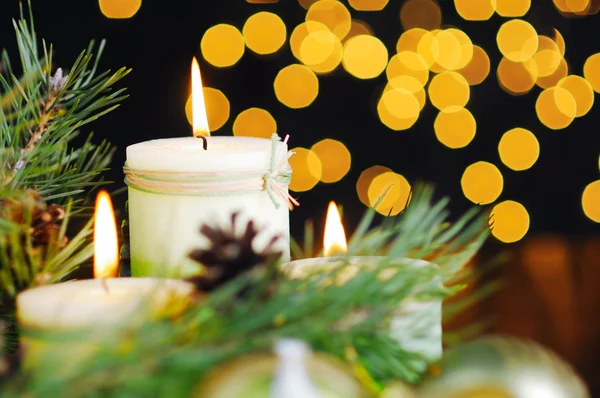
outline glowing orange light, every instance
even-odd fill
[[[100,191],[96,200],[95,215],[94,238],[94,278],[104,278],[113,277],[117,275],[119,263],[119,254],[116,223],[112,203],[109,194],[105,191]]]
[[[195,57],[194,57],[192,61],[191,73],[192,87],[192,118],[193,132],[194,136],[210,136],[210,133],[203,90],[199,65]]]
[[[345,232],[337,206],[335,202],[331,201],[329,204],[326,219],[323,244],[324,242],[324,256],[330,256],[336,254],[347,252],[347,244]]]

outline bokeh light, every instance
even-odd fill
[[[322,164],[322,170],[321,181],[325,183],[332,183],[340,181],[349,171],[351,166],[351,155],[349,151],[343,143],[339,141],[331,139],[325,139],[313,145],[311,149],[319,158]]]
[[[417,101],[419,105],[419,110],[423,109],[426,103],[426,94],[422,84],[415,78],[411,76],[405,75],[401,75],[393,78],[389,81],[383,92],[395,89],[405,90],[409,92],[414,96]],[[392,99],[387,99],[388,102]],[[411,114],[410,117],[415,116]]]
[[[417,51],[423,58],[427,64],[430,69],[436,62],[436,58],[439,57],[440,45],[436,38],[436,34],[440,31],[438,30],[431,32],[426,32],[421,38],[417,46]],[[436,71],[432,69],[432,71]]]
[[[575,117],[581,117],[587,114],[591,109],[594,103],[595,97],[594,92],[589,82],[580,76],[570,75],[565,77],[559,81],[556,87],[567,90],[573,97],[576,103],[576,110]]]
[[[536,64],[531,64],[529,68],[525,66],[523,62],[514,62],[504,57],[503,57],[498,66],[497,73],[498,82],[503,90],[513,95],[522,95],[527,93],[532,89],[536,82],[537,76],[535,73],[535,68]]]
[[[434,123],[434,128],[437,139],[444,145],[450,148],[455,149],[462,148],[468,145],[474,139],[476,132],[476,121],[470,111],[464,108],[456,107],[452,107],[449,111],[441,111],[437,116]]]
[[[543,91],[539,96],[536,102],[536,111],[538,118],[542,124],[553,130],[563,129],[567,127],[571,124],[575,117],[577,109],[576,102],[572,94],[564,88],[552,87]]]
[[[473,52],[471,60],[464,68],[458,70],[457,72],[461,74],[471,86],[480,84],[486,79],[490,71],[490,60],[484,49],[477,45],[473,45]]]
[[[538,48],[538,36],[534,27],[528,22],[518,19],[514,19],[506,22],[500,27],[496,38],[498,47],[503,56],[514,62],[523,62],[529,60],[536,52]]]
[[[409,119],[418,118],[419,113],[421,108],[418,100],[415,95],[407,89],[401,87],[397,88],[392,87],[384,92],[380,101],[387,110],[389,112],[396,118],[401,119]]]
[[[451,70],[458,69],[461,67],[458,66],[461,61],[461,44],[456,36],[452,34],[452,32],[448,30],[442,30],[435,33],[435,38],[438,47],[436,52],[432,52],[434,61],[446,70]]]
[[[458,41],[460,45],[460,59],[457,65],[455,65],[454,69],[461,69],[466,67],[471,61],[473,57],[474,47],[472,42],[468,35],[464,32],[458,29],[453,28],[445,29],[445,32],[452,34]]]
[[[137,13],[141,6],[142,0],[99,0],[99,6],[102,13],[105,17],[112,19],[125,19],[133,17]]]
[[[521,128],[515,128],[506,132],[502,137],[498,146],[498,150],[501,161],[509,168],[516,171],[520,171],[528,169],[533,166],[539,157],[540,150],[540,146],[538,141],[534,134],[528,130]]]
[[[242,32],[247,47],[256,53],[262,55],[275,53],[282,47],[286,40],[287,36],[287,32],[285,24],[278,15],[268,12],[259,12],[249,17],[244,26]]]
[[[488,20],[494,13],[496,9],[496,0],[454,0],[455,7],[458,14],[464,19],[468,21],[481,21]]]
[[[316,2],[320,0],[318,0],[298,0],[299,4],[305,9],[307,10]]]
[[[440,27],[442,19],[441,9],[435,0],[406,0],[401,7],[400,16],[402,27],[406,30],[414,28],[420,28],[431,31]],[[374,0],[365,0],[369,2]]]
[[[521,17],[525,15],[529,10],[531,6],[531,0],[496,0],[496,11],[500,16],[507,17]]]
[[[277,125],[275,120],[268,111],[260,108],[249,108],[238,115],[233,124],[233,134],[236,136],[246,136],[255,137],[270,138],[272,134],[277,132]]]
[[[322,172],[322,165],[319,157],[313,152],[305,148],[298,147],[291,150],[294,154],[290,159],[289,162],[292,169],[292,176],[289,189],[296,192],[301,192],[308,191],[311,189],[320,181]]]
[[[343,54],[343,47],[341,42],[332,32],[319,30],[308,35],[302,43],[300,47],[300,55],[302,62],[318,74],[326,74],[331,72],[339,66],[342,60]]]
[[[323,24],[319,22],[313,21],[308,21],[300,24],[293,30],[289,40],[290,48],[294,56],[303,63],[300,50],[303,43],[307,36],[311,33],[319,31],[324,31],[329,32],[329,29]]]
[[[274,88],[277,99],[282,103],[287,106],[294,109],[303,108],[309,106],[317,97],[319,90],[319,82],[314,72],[305,66],[294,64],[283,68],[277,75],[274,82]]]
[[[424,35],[428,33],[428,31],[420,28],[413,28],[402,33],[396,45],[396,50],[398,54],[404,51],[417,52],[419,43]]]
[[[351,26],[351,17],[350,13],[343,3],[335,0],[320,0],[311,5],[306,15],[306,21],[316,21],[323,24],[341,40],[348,34]]]
[[[600,179],[587,185],[583,192],[582,197],[582,207],[585,215],[591,220],[597,223],[600,223]]]
[[[222,91],[214,88],[207,87],[203,87],[203,92],[205,103],[209,129],[211,132],[219,130],[228,120],[230,115],[230,103],[229,101]],[[192,124],[192,99],[190,94],[186,103],[186,117],[191,127]]]
[[[373,179],[379,175],[392,170],[388,168],[380,165],[376,165],[371,167],[370,167],[362,172],[359,177],[356,184],[356,189],[359,199],[364,205],[369,207],[370,203],[368,193],[369,187]]]
[[[431,103],[438,109],[442,111],[447,110],[452,107],[465,107],[469,100],[470,96],[470,88],[465,78],[456,72],[447,71],[437,75],[432,79],[428,89],[428,92]]]
[[[405,209],[410,197],[411,191],[411,186],[404,176],[390,171],[381,174],[375,177],[371,182],[368,189],[368,195],[370,207],[374,207],[376,211],[385,216],[389,215],[394,216],[398,214]]]
[[[530,60],[525,61],[525,65],[537,78],[550,76],[554,73],[560,64],[562,57],[557,44],[551,38],[544,36],[538,36],[538,48],[533,56]]]
[[[414,78],[420,83],[423,88],[429,79],[429,69],[427,64],[421,55],[415,52],[407,51],[403,51],[391,57],[386,70],[386,74],[389,81],[396,77],[403,76],[409,76]]]
[[[217,67],[228,67],[237,63],[244,53],[245,48],[244,39],[240,31],[234,26],[226,24],[219,24],[208,29],[203,36],[201,42],[201,51],[207,62]]]
[[[559,49],[559,51],[562,57],[564,57],[566,52],[566,44],[564,38],[560,32],[556,29],[554,29],[554,40],[557,45]]]
[[[529,214],[523,205],[514,201],[508,200],[497,204],[493,208],[491,212],[490,222],[491,232],[494,237],[500,241],[506,243],[511,243],[519,241],[525,236],[529,229],[530,223],[530,219]]]
[[[347,34],[342,41],[342,44],[348,40],[356,36],[361,35],[373,35],[373,32],[370,26],[365,22],[361,20],[356,19],[352,19],[351,24],[350,30]]]
[[[584,75],[585,79],[589,82],[595,92],[600,93],[600,53],[592,55],[588,57],[584,65]]]
[[[591,0],[554,0],[554,3],[558,10],[564,13],[574,13],[578,15],[585,15],[590,10],[591,6]]]
[[[411,93],[405,90],[399,94],[391,94],[394,90],[385,91],[378,103],[377,108],[378,115],[382,123],[392,130],[397,131],[406,130],[413,126],[418,119],[420,113],[413,114],[412,117],[404,118],[399,118],[387,109],[388,104],[394,104],[393,100],[397,97],[406,100],[411,104],[412,100],[408,97]],[[413,95],[414,101],[411,107],[414,111],[414,102],[419,107],[418,101]],[[392,96],[386,102],[385,98],[388,95]]]
[[[556,86],[560,80],[568,75],[569,69],[568,65],[565,59],[563,57],[560,61],[559,65],[554,73],[549,76],[545,77],[538,77],[536,83],[541,88],[545,89]]]
[[[370,79],[379,76],[386,68],[388,61],[388,53],[384,44],[377,37],[366,35],[359,35],[347,41],[344,45],[343,66],[351,75],[361,79]]]
[[[504,183],[502,174],[496,166],[490,163],[483,161],[479,161],[467,167],[461,178],[461,186],[465,197],[474,203],[482,205],[492,203],[499,197],[502,192]]]
[[[347,0],[352,8],[358,11],[380,11],[388,4],[389,0]]]

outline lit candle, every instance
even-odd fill
[[[390,334],[406,350],[419,353],[431,361],[439,359],[442,353],[441,301],[420,301],[408,298],[405,302],[400,303],[390,322]],[[312,258],[297,260],[283,265],[283,269],[293,278],[302,278],[310,275],[311,271],[325,270],[345,264],[348,264],[340,276],[342,281],[349,280],[359,272],[361,267],[376,267],[385,258],[374,256],[355,256],[347,257],[336,256],[347,252],[346,236],[339,212],[335,202],[330,202],[328,209],[324,237],[324,257]],[[409,267],[419,267],[436,266],[426,261],[406,258],[399,261],[393,265],[405,265]],[[406,331],[415,329],[415,324],[423,332],[412,336]],[[435,279],[432,284],[440,284]]]
[[[35,357],[44,346],[43,342],[27,337],[28,331],[73,332],[125,325],[133,319],[139,319],[147,310],[147,316],[154,316],[166,311],[175,303],[185,304],[192,297],[193,285],[184,281],[154,278],[116,278],[119,260],[116,225],[110,199],[107,193],[103,191],[98,194],[96,205],[94,239],[94,279],[65,282],[26,290],[17,296],[17,317],[19,325],[24,331],[23,343],[28,358]]]
[[[282,143],[276,135],[271,139],[247,137],[211,137],[208,126],[199,67],[195,59],[192,65],[192,113],[194,137],[160,139],[135,144],[127,147],[126,181],[129,187],[130,253],[132,276],[189,276],[200,272],[200,266],[187,258],[191,250],[205,247],[207,241],[198,233],[201,224],[225,223],[234,212],[239,212],[242,221],[253,220],[264,231],[256,240],[257,250],[263,247],[275,234],[281,237],[276,248],[284,253],[283,258],[289,260],[289,208],[298,203],[287,194],[291,171],[288,160],[287,138]]]

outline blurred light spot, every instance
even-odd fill
[[[286,27],[284,23],[278,15],[268,12],[259,12],[249,17],[244,26],[242,31],[245,42],[248,48],[258,54],[262,55],[274,53],[280,49],[286,41],[287,35]]]
[[[417,51],[423,58],[426,62],[429,68],[430,67],[435,64],[440,52],[440,45],[436,38],[437,31],[432,32],[426,32],[421,38],[417,46]]]
[[[458,14],[464,19],[470,21],[481,21],[488,20],[493,14],[496,8],[496,0],[454,0],[455,7]]]
[[[600,179],[587,185],[583,192],[582,197],[582,206],[584,213],[588,218],[597,223],[600,223]]]
[[[346,35],[342,41],[342,44],[348,40],[356,36],[361,35],[373,35],[373,32],[370,26],[365,22],[361,20],[356,19],[352,19],[349,33]]]
[[[491,212],[490,222],[491,232],[494,237],[504,243],[512,243],[521,240],[526,234],[529,229],[530,223],[530,218],[528,213],[524,206],[517,202],[508,200],[497,204],[493,208]]]
[[[290,65],[282,69],[277,75],[274,82],[274,88],[277,99],[283,104],[294,109],[303,108],[309,106],[317,97],[319,90],[319,82],[313,71],[302,65],[294,64],[296,65]]]
[[[225,24],[221,24],[212,27],[207,30],[201,40],[201,50],[203,55],[207,62],[217,67],[228,67],[234,65],[242,57],[245,48],[244,39],[240,31],[234,26]]]
[[[458,69],[458,66],[461,60],[461,45],[457,37],[447,30],[440,30],[435,36],[435,40],[437,41],[438,49],[433,55],[435,61],[445,70],[451,70]]]
[[[555,5],[561,12],[570,13],[582,13],[584,16],[587,10],[588,12],[591,6],[590,0],[554,0]]]
[[[125,19],[133,17],[137,13],[141,6],[142,0],[99,0],[99,6],[102,13],[105,17],[113,19]]]
[[[538,77],[536,78],[549,76],[554,73],[560,64],[562,58],[558,46],[551,38],[544,36],[538,36],[538,49],[532,58],[524,62],[525,67],[531,69],[531,73]]]
[[[322,173],[322,164],[317,154],[305,148],[298,147],[291,150],[295,154],[288,160],[292,169],[292,176],[289,189],[296,192],[303,192],[311,189],[320,181]]]
[[[371,183],[373,179],[377,176],[386,172],[391,171],[388,167],[377,165],[369,168],[363,171],[360,175],[357,181],[356,186],[357,193],[360,201],[366,206],[370,206],[368,194],[368,190]]]
[[[515,128],[506,132],[502,137],[498,146],[499,155],[502,162],[511,169],[517,171],[522,171],[531,168],[535,163],[539,157],[540,149],[539,143],[535,135],[528,130],[521,128]]]
[[[319,158],[322,164],[322,172],[321,181],[325,183],[333,183],[339,181],[349,172],[351,165],[351,154],[342,142],[330,139],[324,139],[314,145],[311,149]]]
[[[588,57],[584,65],[584,75],[585,79],[589,82],[595,92],[600,93],[600,53],[592,55]]]
[[[318,31],[329,31],[327,27],[323,24],[319,22],[312,21],[308,21],[300,24],[293,30],[289,40],[292,53],[296,58],[302,62],[300,50],[302,44],[306,38],[309,34]]]
[[[473,47],[473,54],[470,62],[463,68],[457,71],[459,73],[464,77],[471,86],[480,84],[486,79],[490,71],[490,60],[484,49],[475,45]]]
[[[514,19],[504,23],[500,28],[496,37],[499,50],[505,57],[514,62],[523,62],[529,60],[536,52],[538,48],[538,36],[536,31],[530,23],[519,19]]]
[[[493,202],[501,195],[503,188],[503,178],[501,173],[495,165],[484,161],[479,161],[467,167],[461,178],[461,185],[465,197],[476,204],[488,204]]]
[[[335,0],[321,0],[311,5],[306,15],[306,21],[315,21],[320,22],[327,26],[329,30],[337,36],[341,41],[348,33],[351,26],[351,17],[350,13],[343,3]]]
[[[459,107],[463,107],[468,103],[470,96],[470,91],[468,83],[463,76],[455,72],[444,72],[437,75],[432,79],[428,89],[429,97],[432,104],[438,109],[442,111],[446,110],[454,106]]]
[[[594,97],[594,92],[589,82],[580,76],[570,75],[560,80],[556,87],[562,88],[568,91],[573,97],[576,103],[576,110],[575,117],[581,117],[587,114],[591,109],[594,103],[595,95]]]
[[[453,28],[445,29],[445,32],[451,33],[458,41],[460,45],[460,59],[458,63],[455,67],[455,69],[461,69],[466,67],[471,61],[473,57],[474,53],[474,47],[472,42],[468,35],[464,32],[458,29]]]
[[[351,7],[358,11],[380,11],[388,4],[389,0],[348,0]]]
[[[531,6],[531,0],[496,0],[496,11],[500,16],[507,17],[521,17],[525,15],[529,10]]]
[[[238,115],[233,124],[233,134],[236,136],[246,136],[255,137],[270,138],[272,134],[277,132],[277,125],[275,120],[268,111],[260,108],[249,108]]]
[[[504,57],[503,57],[498,66],[497,73],[498,80],[502,89],[513,95],[522,95],[528,93],[536,83],[537,77],[535,73],[536,64],[531,64],[529,68],[525,67],[524,63],[520,62],[514,62]]]
[[[435,0],[406,0],[401,8],[400,15],[401,22],[405,31],[414,28],[421,28],[429,31],[439,28],[441,24],[442,18],[441,9]]]
[[[389,111],[384,100],[384,97],[394,90],[389,90],[382,95],[382,97],[378,103],[377,109],[379,117],[382,123],[392,130],[397,131],[406,130],[413,126],[418,119],[419,114],[414,115],[408,118],[399,118],[393,114]],[[407,100],[407,95],[411,93],[405,92],[403,98]],[[415,101],[418,108],[418,102],[415,97]],[[386,101],[389,102],[393,101]]]
[[[203,92],[205,103],[209,129],[212,132],[219,130],[227,121],[230,115],[230,105],[229,101],[222,91],[214,88],[207,87],[203,87]],[[186,103],[186,116],[190,125],[192,125],[192,109],[191,94]]]
[[[545,89],[548,88],[553,87],[563,78],[568,75],[568,65],[565,59],[562,58],[556,70],[552,75],[545,77],[538,77],[536,84],[540,87]]]
[[[323,61],[319,63],[306,65],[315,72],[319,74],[326,74],[331,72],[335,70],[340,64],[342,60],[343,56],[343,47],[341,41],[334,35],[330,33],[330,37],[333,42],[333,47],[330,52],[328,57]]]
[[[387,67],[386,74],[389,81],[396,77],[401,76],[409,76],[415,78],[421,85],[421,87],[425,86],[429,78],[429,71],[428,66],[422,56],[417,53],[409,51],[402,51],[391,58]]]
[[[352,75],[361,79],[370,79],[379,76],[386,68],[388,61],[388,53],[384,44],[377,38],[373,36],[363,35],[359,35],[346,42],[344,46],[343,63],[344,68]]]
[[[335,57],[336,42],[339,46],[339,40],[331,31],[319,30],[318,31],[312,32],[304,39],[300,46],[300,59],[306,66],[318,65],[326,63],[332,56]]]
[[[414,28],[404,32],[400,37],[397,43],[396,48],[398,54],[404,51],[417,52],[419,43],[423,36],[429,32],[425,30],[420,28]]]
[[[444,145],[453,149],[462,148],[468,145],[474,139],[476,132],[476,121],[470,111],[464,108],[453,107],[448,111],[443,111],[438,114],[434,123],[434,128],[437,139]]]
[[[412,92],[403,88],[392,88],[384,92],[380,100],[388,111],[395,117],[401,119],[411,119],[418,116],[421,108],[420,107],[419,102]]]
[[[419,111],[423,109],[425,105],[426,101],[426,94],[422,84],[415,78],[411,76],[405,75],[400,75],[390,79],[383,92],[396,89],[404,90],[410,92],[414,96],[417,101],[419,105]],[[409,117],[413,117],[414,115],[410,113]]]
[[[369,186],[368,193],[370,207],[378,206],[374,210],[385,216],[390,215],[395,216],[405,209],[409,199],[411,191],[411,186],[405,178],[401,175],[390,171],[379,175],[374,178]]]
[[[556,29],[554,29],[555,35],[554,40],[558,47],[560,52],[561,56],[564,57],[566,52],[566,44],[564,39],[561,33]]]
[[[541,123],[553,130],[563,129],[569,126],[574,119],[576,112],[576,101],[569,91],[565,89],[556,87],[552,87],[543,91],[539,96],[536,102],[536,112]]]
[[[298,0],[299,4],[305,9],[307,10],[316,2],[320,0],[318,0]]]

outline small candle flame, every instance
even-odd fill
[[[113,277],[117,275],[119,263],[119,252],[118,245],[117,230],[112,203],[109,194],[105,191],[99,191],[96,201],[95,214],[94,239],[94,278],[104,278]]]
[[[207,117],[205,101],[199,65],[197,59],[194,57],[192,61],[191,73],[192,89],[192,117],[193,133],[195,137],[202,136],[210,136],[210,132]]]
[[[330,256],[336,254],[347,252],[347,244],[346,237],[340,214],[337,206],[335,202],[331,201],[329,204],[326,219],[324,235],[324,256]]]

